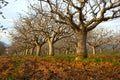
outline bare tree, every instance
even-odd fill
[[[67,54],[76,53],[76,43],[75,36],[73,34],[72,36],[65,38],[57,42],[55,45],[56,51],[57,49],[56,53],[62,54],[66,54],[67,56]]]
[[[24,43],[17,39],[16,40],[14,36],[13,40],[14,39],[12,42],[11,46],[9,48],[9,52],[10,54],[14,54],[21,55],[19,54],[25,55],[25,53],[26,47]],[[16,36],[16,38],[17,38],[17,37]]]
[[[41,48],[46,42],[47,40],[43,33],[42,33],[42,28],[41,28],[41,25],[42,24],[41,21],[40,22],[38,22],[38,18],[36,18],[33,20],[33,22],[31,22],[31,20],[29,21],[29,23],[32,23],[30,24],[32,26],[32,30],[28,33],[31,34],[32,36],[31,36],[31,40],[32,42],[31,43],[36,46],[36,55],[40,55],[41,52]],[[34,25],[33,24],[34,24]],[[33,25],[33,26],[32,25]]]
[[[21,17],[16,24],[15,27],[17,31],[20,35],[19,37],[18,35],[18,40],[22,39],[21,40],[21,43],[22,41],[25,45],[26,43],[26,51],[27,49],[26,54],[27,54],[29,46],[30,46],[31,44],[32,48],[36,47],[36,55],[40,55],[40,53],[42,45],[45,45],[43,44],[47,41],[46,40],[44,36],[40,31],[42,31],[39,29],[41,29],[39,25],[38,24],[40,23],[36,22],[36,18],[34,18],[34,19],[30,16],[26,17]],[[33,52],[32,50],[31,52]]]
[[[90,47],[91,47],[93,55],[94,54],[96,54],[96,48],[100,48],[100,47],[108,45],[110,43],[110,39],[113,34],[111,33],[113,32],[106,29],[102,28],[99,29],[97,29],[89,32],[87,42]]]
[[[115,52],[120,52],[119,48],[120,50],[120,29],[118,32],[114,32],[113,36],[111,36],[110,40],[110,44],[109,45],[112,49],[111,50],[113,51],[110,51],[114,53]],[[117,51],[117,49],[118,49],[118,50]]]
[[[46,15],[48,16],[54,19],[55,19],[56,22],[64,24],[69,25],[69,27],[73,29],[73,30],[77,36],[78,41],[77,44],[77,53],[83,57],[86,58],[87,56],[87,48],[86,43],[87,37],[87,33],[93,29],[99,24],[104,21],[108,21],[108,20],[120,17],[120,0],[37,0],[40,1],[40,5],[41,5],[38,10],[39,13],[44,15],[45,17]],[[46,4],[47,8],[44,7]]]
[[[73,33],[71,29],[65,25],[63,24],[55,23],[54,20],[51,19],[47,17],[47,19],[46,17],[43,21],[45,22],[43,22],[44,26],[42,31],[45,36],[46,36],[49,48],[49,55],[53,56],[54,54],[54,44],[58,41],[62,39],[73,35]]]
[[[49,17],[41,15],[41,13],[40,15],[37,8],[36,10],[36,6],[40,6],[38,4],[36,5],[32,5],[30,4],[31,9],[33,10],[36,15],[37,24],[38,23],[40,24],[38,24],[40,28],[41,26],[41,30],[37,30],[35,31],[42,32],[43,33],[47,40],[49,48],[49,55],[53,56],[54,54],[54,44],[58,41],[62,39],[73,35],[73,33],[72,29],[69,28],[68,25],[57,23],[56,24],[55,20]]]
[[[11,33],[11,35],[13,39],[13,41],[12,41],[12,45],[10,49],[13,47],[14,49],[12,49],[16,54],[19,54],[20,52],[27,55],[28,54],[28,50],[30,48],[29,42],[27,41],[27,37],[21,33],[19,32],[16,33]],[[18,27],[16,27],[16,30],[24,32],[24,30],[22,31],[22,29],[19,29]],[[25,51],[25,52],[22,52]],[[21,27],[22,28],[22,27]],[[16,49],[16,50],[15,50]]]

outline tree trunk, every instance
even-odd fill
[[[61,49],[62,48],[58,49],[58,53],[61,54],[62,52],[61,53]]]
[[[49,54],[50,56],[54,56],[54,51],[53,42],[49,40],[48,39],[49,50]]]
[[[30,55],[33,55],[34,53],[34,48],[31,48],[30,51]]]
[[[65,52],[66,55],[68,55],[69,51],[69,49],[66,49]]]
[[[29,49],[26,49],[25,51],[25,55],[29,55],[28,54]]]
[[[104,52],[103,51],[101,47],[100,49],[100,53]]]
[[[76,51],[80,58],[81,55],[81,58],[87,58],[88,57],[87,50],[86,39],[87,41],[87,31],[77,31],[76,33],[77,37],[77,41],[78,39],[77,44],[77,46]]]
[[[36,48],[36,56],[39,56],[40,54],[40,49],[41,49],[40,45],[37,45]]]
[[[115,52],[115,48],[116,48],[114,44],[112,47],[112,52],[114,53]]]
[[[92,48],[92,53],[95,54],[96,54],[96,49],[94,45]]]

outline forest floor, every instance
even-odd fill
[[[120,53],[116,53],[118,54],[103,54],[89,55],[89,58],[84,59],[77,61],[75,61],[75,55],[57,55],[53,57],[49,56],[38,56],[40,57],[32,56],[19,56],[0,56],[0,80],[120,80]]]

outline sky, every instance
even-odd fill
[[[10,36],[9,33],[9,32],[13,30],[13,23],[18,17],[19,13],[22,13],[26,11],[27,9],[28,2],[25,0],[5,0],[9,2],[9,4],[5,7],[1,9],[3,10],[0,10],[4,13],[3,14],[6,18],[7,19],[3,19],[0,15],[0,21],[1,25],[3,25],[6,29],[7,27],[7,33],[5,34],[6,33],[1,33],[0,31],[0,38],[1,36],[0,41],[2,41],[8,44],[11,44],[12,41]]]
[[[11,44],[11,40],[12,41],[9,34],[10,33],[8,32],[13,30],[13,23],[16,19],[17,21],[17,19],[19,15],[20,12],[21,14],[26,12],[24,11],[27,11],[27,5],[30,4],[26,1],[28,0],[5,0],[9,2],[9,4],[5,7],[2,9],[2,11],[4,15],[6,18],[7,19],[3,19],[0,15],[0,23],[6,28],[8,28],[7,32],[8,31],[6,34],[0,32],[0,40],[8,44]],[[103,26],[108,28],[111,29],[117,29],[115,30],[120,29],[120,18],[110,21],[106,22],[100,24],[99,26]]]

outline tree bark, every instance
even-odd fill
[[[36,56],[39,56],[40,55],[40,51],[41,49],[40,45],[37,45],[36,48]]]
[[[49,54],[50,56],[54,56],[54,51],[53,42],[49,40],[48,39],[49,50]]]
[[[79,56],[81,56],[81,58],[87,58],[88,57],[87,50],[86,39],[87,41],[87,31],[78,31],[76,32],[77,38],[78,42],[77,40],[77,46],[76,51]]]
[[[30,55],[33,55],[34,53],[34,48],[31,48],[30,51]]]
[[[96,54],[96,49],[94,45],[92,48],[92,53],[95,54]]]
[[[28,54],[29,49],[26,49],[25,51],[25,55],[29,55]]]
[[[66,49],[65,52],[66,55],[70,54],[69,53],[69,49]]]

